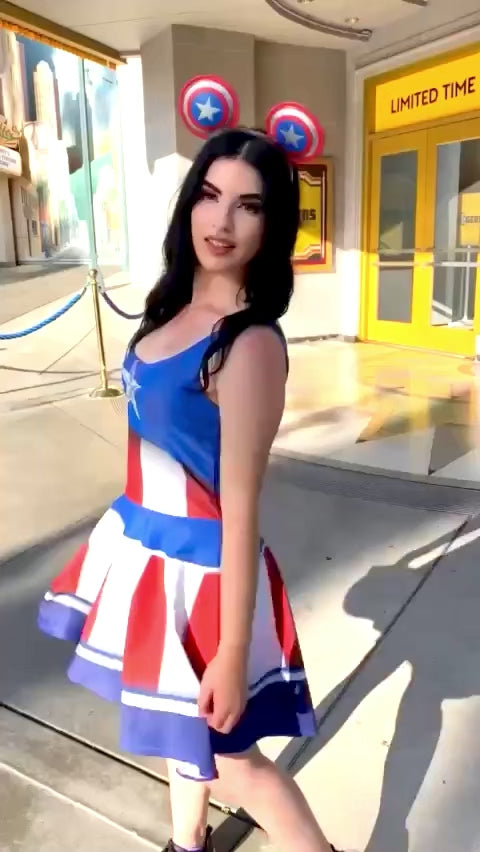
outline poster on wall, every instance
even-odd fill
[[[333,267],[333,164],[330,158],[318,158],[306,163],[299,164],[300,202],[300,225],[293,258],[295,271],[301,273],[331,272]]]
[[[459,245],[466,248],[475,247],[477,250],[480,245],[480,192],[471,187],[470,189],[460,194],[460,210]]]
[[[66,263],[86,262],[89,257],[88,220],[90,216],[86,179],[91,178],[93,196],[93,221],[100,262],[115,266],[123,263],[124,227],[117,84],[114,71],[92,61],[83,61],[86,86],[88,150],[83,152],[80,114],[82,65],[78,57],[68,52],[0,27],[0,145],[7,146],[22,159],[21,174],[15,175],[10,171],[11,212],[17,262],[36,260]],[[3,154],[4,170],[7,157]]]

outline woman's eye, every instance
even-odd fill
[[[254,215],[258,215],[261,211],[261,205],[257,202],[251,202],[244,201],[241,206],[248,212]]]
[[[212,191],[205,188],[203,188],[200,193],[200,199],[216,200],[217,198],[217,194]]]

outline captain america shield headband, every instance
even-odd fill
[[[186,126],[193,134],[201,138],[207,138],[213,132],[222,128],[232,127],[237,124],[239,116],[239,101],[235,90],[222,78],[215,76],[197,76],[187,81],[182,88],[179,98],[178,109],[181,117]]]
[[[324,131],[317,118],[301,104],[294,102],[282,102],[272,107],[266,116],[266,133],[285,149],[292,160],[300,162],[320,156],[323,150],[325,137]]]

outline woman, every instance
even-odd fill
[[[210,846],[206,822],[209,796],[220,782],[223,794],[237,801],[263,826],[276,846],[303,852],[327,852],[331,849],[296,784],[258,751],[257,741],[266,736],[314,735],[314,715],[289,603],[275,560],[258,535],[258,501],[270,450],[283,413],[287,365],[285,342],[277,323],[288,307],[294,282],[291,261],[298,225],[298,177],[283,150],[260,132],[239,129],[223,131],[209,139],[196,158],[182,187],[165,241],[165,273],[147,298],[145,315],[126,356],[123,377],[130,408],[127,488],[98,524],[87,543],[53,583],[40,607],[39,624],[46,633],[78,643],[68,677],[121,706],[121,745],[129,752],[168,758],[173,824],[172,850],[200,850]]]

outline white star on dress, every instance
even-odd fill
[[[135,377],[137,362],[134,362],[131,372],[123,368],[122,371],[122,378],[124,383],[126,399],[132,406],[138,420],[139,418],[139,413],[135,393],[140,390],[140,386],[136,380]]]
[[[216,113],[221,112],[221,109],[212,105],[211,101],[211,97],[209,96],[204,104],[196,103],[196,107],[200,110],[198,118],[199,121],[205,119],[209,121],[214,121],[214,117]]]
[[[298,148],[298,142],[305,137],[296,133],[293,124],[290,124],[289,130],[280,129],[280,133],[284,136],[285,143],[294,147],[294,148]]]

